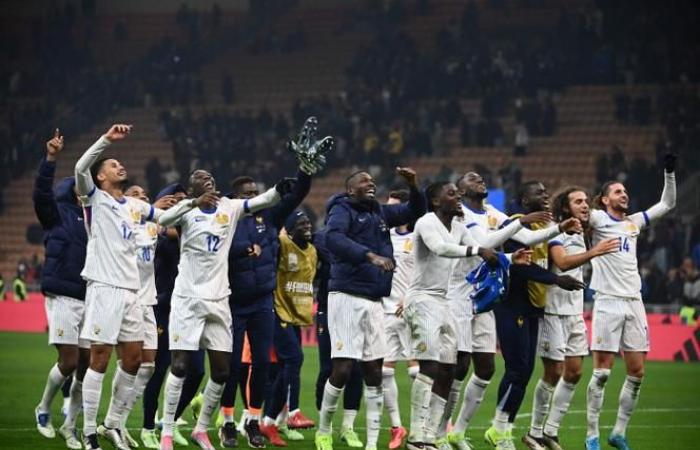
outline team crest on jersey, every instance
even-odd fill
[[[416,348],[418,351],[418,352],[422,353],[426,351],[427,351],[427,345],[425,342],[421,342],[417,344]]]
[[[379,225],[380,231],[383,232],[387,232],[388,229],[386,224],[384,220],[382,219],[381,218]]]
[[[180,337],[178,334],[174,334],[173,336],[173,340],[174,342],[178,342]]]
[[[136,210],[130,209],[130,214],[133,222],[136,223],[141,223],[142,217],[142,216],[141,212]]]
[[[524,318],[521,316],[520,316],[516,319],[516,323],[518,327],[522,328],[522,327],[524,324]]]
[[[409,253],[412,251],[413,247],[413,241],[410,239],[408,239],[404,241],[403,250],[405,253]]]
[[[596,340],[597,345],[598,344],[602,344],[603,338],[600,336],[598,336]]]
[[[93,334],[98,335],[100,334],[101,330],[101,328],[99,326],[95,325],[93,329]]]
[[[638,233],[639,231],[639,229],[635,223],[630,222],[629,221],[626,227],[626,231],[627,231],[631,233]]]
[[[228,215],[224,213],[217,213],[215,217],[216,222],[221,225],[225,225],[228,224],[230,219]]]
[[[148,222],[146,226],[147,228],[148,235],[153,238],[157,236],[157,227],[154,223],[150,222]]]
[[[545,352],[549,352],[550,348],[550,343],[548,342],[543,342],[542,347]]]
[[[60,337],[62,337],[64,334],[64,330],[62,329],[58,329],[57,331],[57,335]]]
[[[157,333],[160,337],[163,334],[164,330],[161,326],[158,326],[157,329]]]
[[[497,218],[494,216],[489,215],[487,221],[488,219],[488,225],[490,229],[495,229],[497,225]]]
[[[339,351],[341,351],[343,349],[344,345],[342,341],[337,341],[335,345],[336,349]]]

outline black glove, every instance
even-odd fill
[[[664,166],[666,173],[670,173],[674,172],[678,155],[674,153],[670,152],[669,152],[664,155]]]
[[[279,196],[284,196],[292,191],[296,183],[296,178],[291,178],[285,177],[287,178],[283,178],[276,183],[275,186],[276,191],[281,195]]]

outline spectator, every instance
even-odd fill
[[[515,128],[515,135],[514,156],[519,157],[526,156],[529,143],[529,135],[527,127],[523,124],[518,124]]]

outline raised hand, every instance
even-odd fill
[[[55,130],[54,137],[46,143],[47,152],[46,159],[49,161],[55,161],[57,154],[61,152],[64,146],[64,136],[60,135],[60,131],[57,127]]]
[[[177,198],[173,195],[165,195],[153,203],[153,207],[164,210],[168,209],[177,203]]]
[[[296,139],[288,142],[287,148],[296,155],[299,163],[299,168],[305,173],[309,175],[315,174],[325,166],[326,159],[325,154],[333,149],[335,142],[332,136],[327,136],[317,141],[316,136],[318,123],[316,117],[310,116],[305,122]]]
[[[210,191],[206,192],[199,197],[194,200],[193,206],[198,207],[202,209],[207,209],[215,207],[218,203],[219,199],[218,193]]]
[[[275,188],[278,193],[282,196],[286,195],[292,191],[296,183],[296,179],[292,178],[283,178],[275,184]]]
[[[394,261],[390,258],[384,257],[376,254],[372,252],[367,252],[367,260],[372,264],[376,266],[381,268],[383,271],[388,272],[393,271],[395,267]]]
[[[670,151],[664,155],[664,167],[666,172],[668,173],[672,173],[674,172],[678,155]]]
[[[397,175],[401,177],[412,187],[417,187],[417,175],[415,170],[409,167],[397,167],[396,170]]]
[[[553,218],[551,213],[546,211],[536,211],[538,212],[533,212],[526,215],[520,218],[520,222],[523,224],[544,223],[552,222]]]
[[[604,254],[616,252],[620,250],[620,242],[619,238],[612,238],[610,239],[602,240],[591,249],[597,257]]]
[[[579,219],[571,217],[559,223],[559,228],[561,232],[565,232],[569,234],[580,233],[584,230]]]
[[[104,135],[109,141],[116,141],[125,139],[130,133],[133,125],[119,124],[113,124],[110,128]]]
[[[532,256],[532,250],[521,248],[512,253],[511,259],[513,264],[522,265],[527,265],[531,264]]]

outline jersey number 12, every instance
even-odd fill
[[[208,237],[207,235],[207,243],[208,251],[211,252],[216,252],[219,250],[220,244],[220,238],[217,236],[213,235],[209,235]]]

